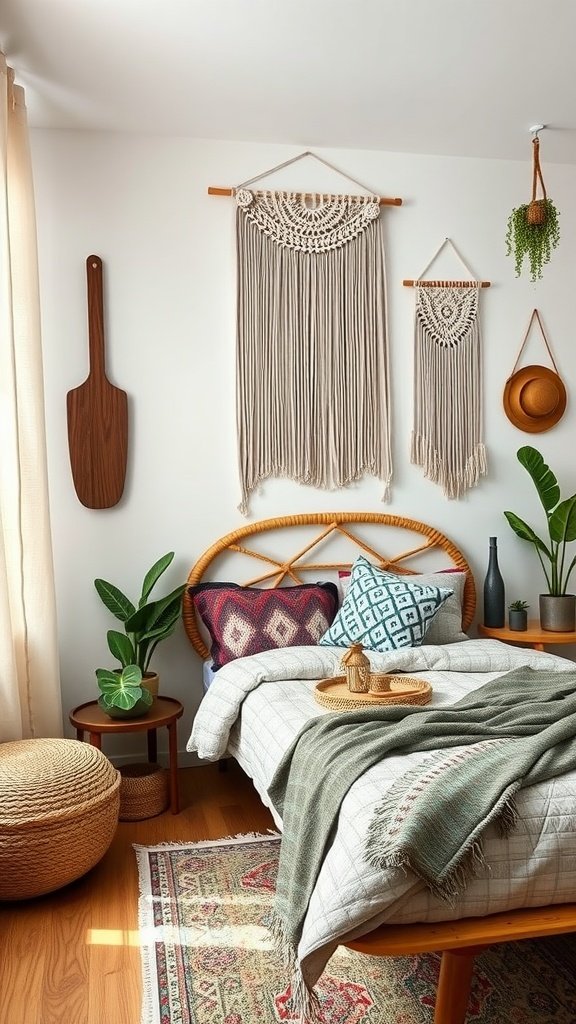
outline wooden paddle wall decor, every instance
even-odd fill
[[[126,471],[128,438],[128,413],[126,392],[112,385],[106,376],[105,362],[102,261],[99,256],[91,255],[86,260],[87,279],[89,345],[89,374],[85,381],[67,394],[67,417],[70,460],[74,485],[79,500],[87,507],[97,509],[111,507],[118,503],[123,492]]]

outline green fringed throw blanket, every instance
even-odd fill
[[[268,792],[284,823],[275,902],[275,936],[294,974],[293,991],[300,1012],[314,1018],[314,1003],[296,965],[297,949],[308,904],[326,851],[336,829],[340,804],[355,780],[386,756],[431,751],[436,753],[395,783],[377,810],[370,827],[366,849],[358,854],[383,867],[403,866],[413,871],[439,896],[453,902],[482,861],[481,834],[490,823],[497,822],[505,834],[513,827],[515,818],[514,796],[518,789],[550,779],[576,767],[576,672],[552,672],[520,668],[489,682],[452,706],[427,711],[415,706],[393,706],[326,715],[307,722],[280,763]],[[442,752],[465,747],[450,754]]]

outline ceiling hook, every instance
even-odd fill
[[[539,132],[547,127],[543,124],[535,124],[530,127],[529,130],[533,135],[533,141],[538,140]]]

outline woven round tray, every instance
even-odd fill
[[[120,768],[121,779],[120,792],[120,809],[119,818],[123,821],[141,820],[155,816],[163,812],[168,807],[169,799],[169,772],[157,764],[145,762],[125,765]]]
[[[349,691],[345,675],[321,680],[315,686],[315,698],[318,703],[332,710],[349,710],[373,705],[406,704],[425,705],[431,700],[432,686],[424,680],[406,676],[377,674],[377,685],[381,688],[386,678],[390,688],[382,692],[353,693]]]

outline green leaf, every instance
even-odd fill
[[[560,499],[560,490],[557,479],[544,460],[541,454],[534,448],[530,446],[525,446],[518,449],[517,456],[519,461],[529,473],[535,485],[542,504],[547,514],[557,505]]]
[[[164,622],[156,628],[147,633],[142,636],[142,641],[156,640],[157,642],[166,638],[174,633],[179,617],[178,611],[171,620]]]
[[[141,699],[143,692],[140,687],[128,687],[118,690],[114,697],[113,706],[128,710],[133,708],[137,702]]]
[[[97,679],[100,687],[104,692],[105,688],[109,689],[113,685],[116,689],[118,685],[118,674],[109,669],[97,669],[96,672]]]
[[[546,545],[532,529],[532,528],[515,514],[515,513],[508,511],[503,512],[509,524],[516,534],[520,538],[530,542],[552,561],[552,554]]]
[[[172,617],[172,606],[176,606],[179,611],[181,607],[182,596],[186,585],[184,584],[178,587],[163,599],[149,604],[135,611],[126,622],[125,627],[127,632],[143,636],[161,625],[165,616]]]
[[[572,541],[576,539],[576,494],[559,504],[550,517],[549,522],[549,530],[551,538],[554,542],[560,543]]]
[[[110,629],[107,634],[108,647],[112,655],[119,661],[123,668],[134,663],[136,659],[134,647],[129,637],[124,634]]]
[[[576,554],[571,562],[569,567],[564,578],[564,592],[566,592],[570,576],[573,570],[576,565]]]
[[[181,595],[177,595],[175,599],[165,608],[161,610],[160,614],[155,615],[144,633],[140,634],[142,640],[155,638],[160,639],[174,631],[175,626],[181,615]]]
[[[139,608],[141,608],[148,597],[152,589],[157,581],[171,563],[174,557],[174,552],[169,552],[158,560],[147,572],[143,582],[142,591],[139,603]]]
[[[110,700],[118,694],[125,692],[132,693],[133,697],[138,692],[137,700],[139,699],[141,687],[142,673],[138,665],[130,664],[120,672],[104,669],[97,669],[96,674],[100,690]]]
[[[137,665],[132,664],[123,669],[122,676],[122,684],[129,686],[139,686],[142,679],[142,671]]]
[[[134,613],[135,608],[131,601],[116,587],[103,579],[95,579],[94,584],[97,591],[106,608],[117,618],[121,621],[125,621]]]
[[[114,708],[115,706],[113,699],[106,693],[102,693],[102,701],[106,709]]]

